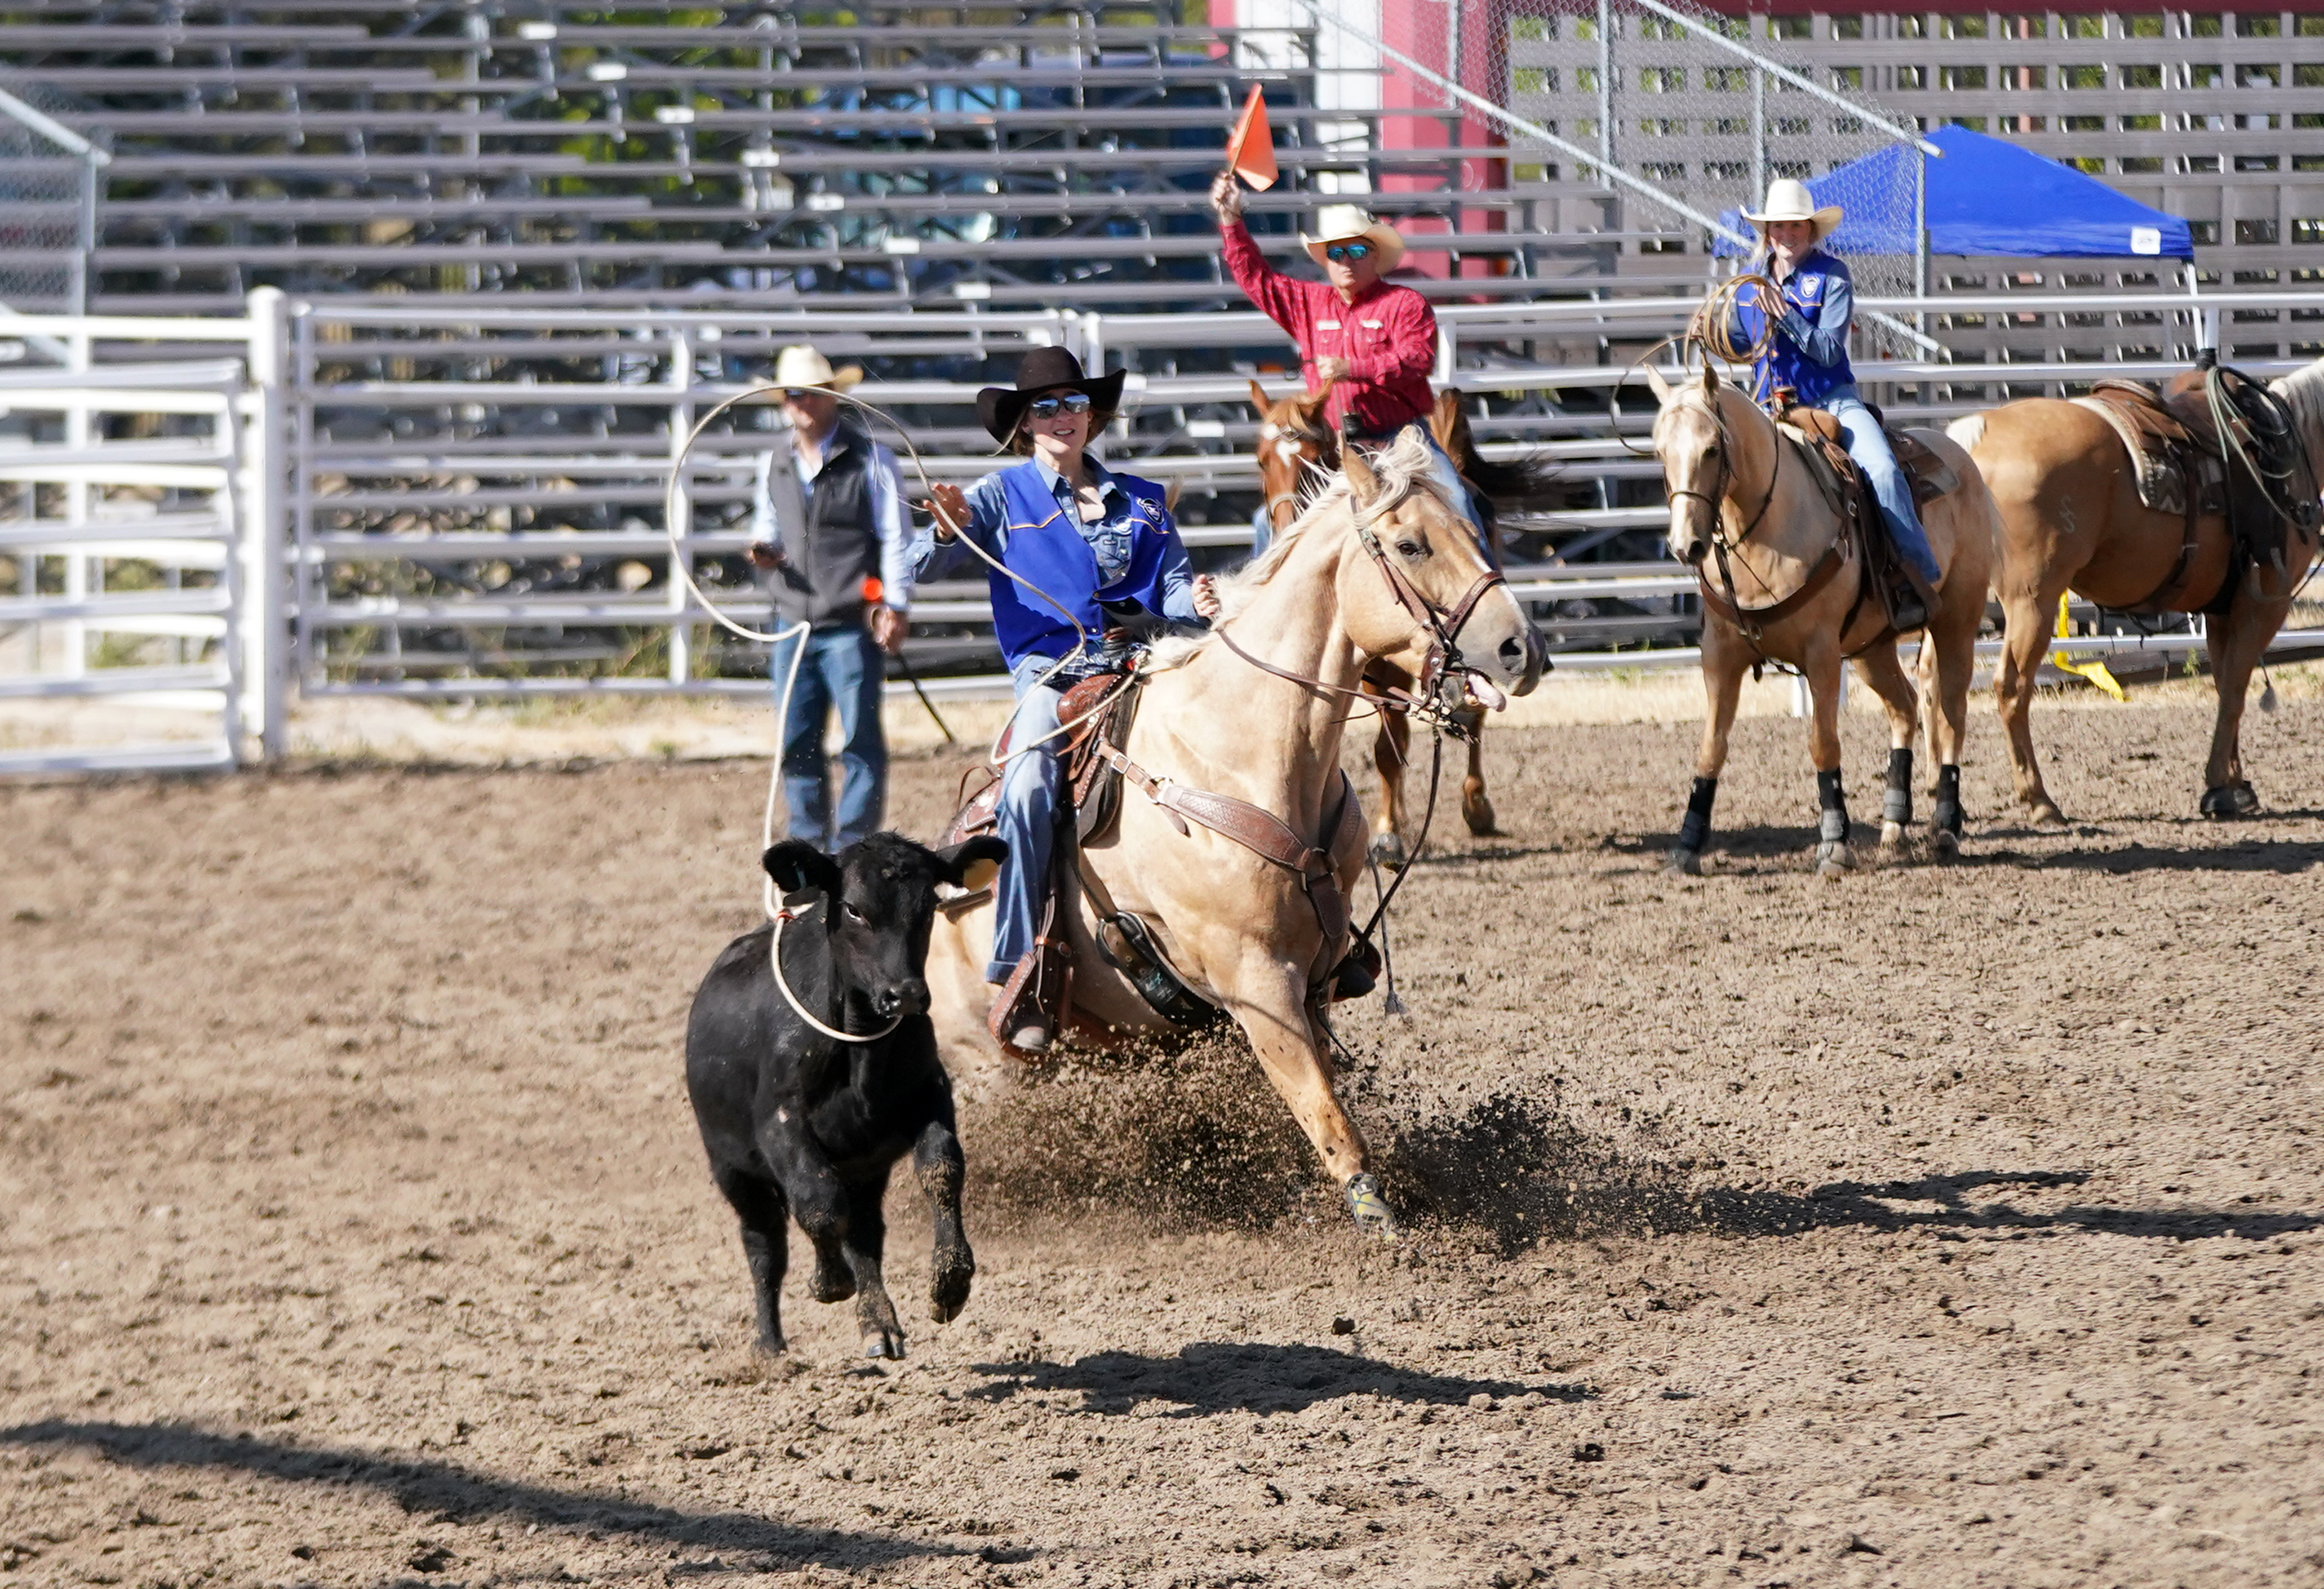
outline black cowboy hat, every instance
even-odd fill
[[[1029,352],[1018,365],[1015,388],[986,387],[978,392],[977,409],[980,420],[997,441],[1005,443],[1015,434],[1029,401],[1042,393],[1061,390],[1078,390],[1089,394],[1094,411],[1117,412],[1126,372],[1093,379],[1086,376],[1078,359],[1070,351],[1056,347],[1040,347]]]

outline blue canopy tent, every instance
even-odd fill
[[[1948,124],[1925,134],[1944,157],[1925,159],[1925,215],[1929,253],[1968,256],[2160,257],[2192,261],[2192,237],[2186,221],[2125,197],[2088,175],[2002,140]],[[1840,203],[1846,213],[1830,242],[1840,254],[1915,255],[1921,252],[1914,212],[1920,175],[1912,164],[1925,158],[1909,144],[1896,143],[1807,181],[1818,204]],[[1748,234],[1738,208],[1720,217],[1729,228]],[[1746,252],[1723,235],[1716,240],[1717,253],[1729,257]]]

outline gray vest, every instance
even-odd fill
[[[818,627],[862,622],[864,581],[880,574],[881,548],[874,516],[871,475],[872,445],[862,434],[843,422],[827,440],[821,469],[809,489],[805,522],[783,525],[781,545],[788,563],[771,574],[775,613],[779,625],[807,620]]]

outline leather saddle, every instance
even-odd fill
[[[2144,600],[2122,611],[2144,616],[2197,611],[2216,614],[2226,611],[2255,563],[2282,569],[2286,517],[2301,530],[2313,530],[2317,519],[2315,481],[2304,448],[2278,404],[2257,381],[2229,367],[2200,367],[2178,372],[2161,387],[2133,380],[2101,379],[2074,402],[2104,418],[2128,452],[2141,502],[2152,510],[2182,517],[2181,548],[2163,583]],[[2224,518],[2231,546],[2220,587],[2204,601],[2190,601],[2186,586],[2201,544],[2200,520],[2209,517]],[[2255,460],[2273,478],[2292,482],[2291,515],[2248,464],[2232,460]],[[2235,435],[2220,436],[2221,412]],[[2224,400],[2214,408],[2213,386]]]
[[[1935,611],[1935,591],[1921,585],[1898,552],[1868,482],[1847,451],[1845,434],[1837,417],[1823,409],[1791,405],[1776,413],[1779,429],[1799,445],[1821,489],[1863,554],[1864,585],[1841,629],[1845,635],[1868,599],[1879,601],[1885,619],[1882,633],[1859,650],[1891,640],[1896,632],[1895,599],[1905,587],[1917,588],[1924,611]],[[1947,461],[1911,433],[1890,427],[1882,420],[1883,434],[1909,480],[1916,505],[1926,505],[1960,488],[1960,476]]]
[[[1076,839],[1083,844],[1102,841],[1119,817],[1121,778],[1097,753],[1101,744],[1120,751],[1126,744],[1144,685],[1143,675],[1130,671],[1092,674],[1066,689],[1061,700],[1057,716],[1065,731],[1060,754],[1074,814]],[[1001,779],[991,768],[973,769],[964,778],[961,801],[939,846],[948,847],[995,830]],[[972,794],[966,793],[966,782],[982,769],[987,780]],[[1010,733],[1004,732],[996,751],[1004,758],[1010,749]]]

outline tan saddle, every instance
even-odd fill
[[[1073,867],[1097,920],[1094,938],[1101,954],[1164,1020],[1184,1031],[1218,1020],[1222,1013],[1180,978],[1145,921],[1117,908],[1102,881],[1084,862],[1083,847],[1102,841],[1117,826],[1124,784],[1138,787],[1183,834],[1192,823],[1208,828],[1300,876],[1327,942],[1337,944],[1348,934],[1351,917],[1331,857],[1340,847],[1361,840],[1361,805],[1344,773],[1319,846],[1298,834],[1280,818],[1247,802],[1153,776],[1128,756],[1126,747],[1146,678],[1135,668],[1126,673],[1093,675],[1065,691],[1057,713],[1065,734],[1061,759],[1074,816],[1072,840],[1056,848],[1035,947],[1019,963],[992,1006],[987,1026],[1006,1051],[1026,1057],[1009,1040],[1034,1015],[1048,1032],[1080,1022],[1072,1004],[1073,959],[1069,935],[1060,917],[1065,868]],[[946,847],[995,829],[1001,779],[990,774],[982,785],[964,796],[941,842]],[[1323,990],[1331,997],[1359,997],[1370,989],[1379,961],[1367,944],[1336,966]],[[943,901],[947,910],[964,909],[990,896],[990,886]],[[999,749],[1004,758],[1010,744],[1005,734]]]

